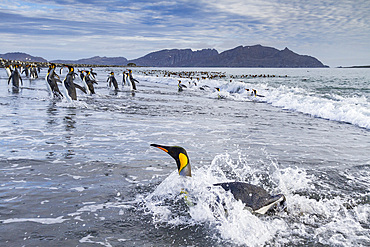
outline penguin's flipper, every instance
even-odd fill
[[[264,206],[254,211],[256,213],[263,214],[271,212],[281,211],[286,210],[286,199],[284,195],[282,194],[277,194],[279,195],[274,195],[269,198],[266,199]]]
[[[75,83],[74,82],[75,87],[79,89],[85,93],[86,95],[87,93],[86,89]]]

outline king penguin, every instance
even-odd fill
[[[90,71],[82,71],[81,75],[83,75],[82,78],[83,83],[88,95],[96,94],[95,93],[95,89],[93,83],[98,84],[95,80],[90,78],[90,74],[92,76]]]
[[[275,212],[276,210],[280,211],[286,209],[286,199],[283,194],[271,195],[266,191],[262,188],[248,183],[242,182],[226,182],[224,183],[218,183],[213,186],[220,186],[226,191],[230,191],[233,195],[236,200],[241,200],[245,204],[246,208],[250,208],[252,212],[260,214],[271,213]],[[191,176],[191,172],[190,161],[186,151],[184,148],[177,146],[166,146],[155,144],[149,145],[158,148],[169,154],[173,158],[175,159],[178,169],[179,175],[184,176]]]
[[[136,82],[139,83],[139,81],[133,78],[132,74],[132,70],[128,69],[128,73],[127,80],[130,84],[131,86],[131,90],[133,91],[137,90],[136,86]]]
[[[11,80],[12,84],[13,89],[19,89],[20,83],[20,81],[23,86],[23,82],[20,74],[18,70],[19,65],[15,65],[13,70],[12,71],[10,77],[9,75],[8,84],[9,85]]]
[[[129,76],[127,74],[124,70],[123,75],[122,82],[122,86],[125,86],[127,81],[127,86],[128,84],[127,80],[128,81],[127,77]]]
[[[78,88],[85,93],[87,93],[85,89],[77,84],[76,85],[73,81],[75,74],[73,66],[66,65],[68,66],[65,67],[68,67],[69,71],[62,83],[63,88],[65,92],[65,96],[66,96],[68,100],[77,100],[76,86]]]
[[[119,90],[117,81],[114,75],[114,74],[113,70],[108,77],[107,80],[109,88],[111,88],[112,84],[113,85],[115,90],[117,91]]]
[[[181,80],[178,80],[178,91],[180,92],[184,90],[184,88],[188,88],[183,84],[182,85]]]
[[[35,64],[31,64],[30,73],[31,80],[32,79],[36,79],[38,78],[38,74],[36,65]]]
[[[45,78],[47,88],[50,93],[51,94],[55,97],[59,98],[63,97],[63,96],[59,89],[57,82],[61,82],[60,78],[59,77],[55,72],[56,65],[53,63],[52,62],[49,66],[49,68],[47,74]]]
[[[10,64],[6,64],[5,67],[6,73],[7,71],[8,79],[10,77],[13,71],[12,66]]]

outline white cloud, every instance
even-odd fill
[[[352,54],[357,57],[348,61],[349,65],[370,56],[370,52],[363,49],[370,44],[370,2],[366,0],[328,0],[324,1],[318,0],[305,1],[277,0],[258,1],[252,0],[203,0],[155,1],[126,1],[106,0],[94,2],[85,0],[65,1],[28,1],[4,1],[0,9],[0,13],[6,13],[7,17],[0,24],[0,34],[7,45],[1,48],[5,52],[17,50],[28,51],[34,55],[48,54],[48,59],[85,57],[93,52],[97,55],[115,56],[120,55],[129,58],[136,58],[152,51],[169,48],[215,48],[221,52],[239,45],[249,45],[260,44],[281,49],[287,47],[301,54],[313,55],[324,61],[326,56],[332,62],[336,56],[343,66],[346,58],[343,52],[338,52],[338,49],[353,49]],[[18,42],[19,38],[26,39],[28,45],[14,47],[11,43]],[[57,47],[50,49],[50,39]],[[62,52],[66,45],[71,49],[67,52]],[[341,64],[328,64],[334,66]]]

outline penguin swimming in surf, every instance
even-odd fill
[[[119,90],[117,81],[114,76],[114,72],[111,72],[108,78],[107,79],[108,84],[109,88],[113,85],[116,91],[118,91]]]
[[[13,89],[19,89],[20,83],[23,85],[23,82],[20,74],[18,70],[19,65],[15,65],[13,70],[12,70],[11,74],[8,79],[8,85],[9,85],[11,80],[12,84]]]
[[[266,191],[262,188],[248,183],[242,182],[226,182],[224,183],[218,183],[213,186],[220,186],[226,191],[230,191],[233,195],[236,200],[240,200],[244,203],[246,207],[251,209],[253,213],[263,214],[268,213],[272,213],[277,210],[285,210],[286,206],[286,199],[283,194],[271,195]],[[184,176],[191,176],[191,170],[189,158],[185,149],[181,147],[177,146],[166,146],[155,144],[151,144],[149,145],[160,149],[168,153],[171,157],[175,159],[178,169],[179,175]]]
[[[181,80],[178,80],[178,91],[180,92],[184,90],[184,88],[187,88],[187,86],[183,84],[182,84]]]
[[[199,89],[205,91],[205,90],[209,90],[210,88],[210,86],[206,85],[202,85],[204,86],[199,87]]]
[[[251,89],[244,89],[248,92],[250,92],[250,96],[261,97],[265,97],[265,96],[258,94],[257,95],[257,90],[255,89],[249,90]]]
[[[85,93],[87,93],[85,89],[77,84],[73,82],[75,75],[74,69],[73,66],[66,65],[68,66],[65,67],[68,67],[69,71],[62,83],[62,86],[65,92],[65,96],[70,100],[77,100],[77,96],[76,87]]]
[[[56,64],[52,63],[49,66],[49,68],[46,76],[45,79],[48,90],[54,97],[61,98],[63,97],[62,93],[60,91],[57,83],[59,82],[61,83],[60,77],[55,73]]]
[[[218,99],[226,99],[226,96],[222,95],[219,94],[221,93],[216,94],[218,95]],[[215,89],[217,92],[220,92],[220,88],[216,87],[215,88]]]

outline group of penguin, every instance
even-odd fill
[[[249,93],[250,96],[261,97],[265,97],[264,95],[258,94],[256,89],[245,89],[246,92]],[[183,84],[181,80],[178,80],[178,91],[181,92],[185,89],[188,87],[184,84]],[[204,85],[199,87],[198,86],[199,90],[208,90],[212,88],[207,85]],[[195,82],[189,82],[189,87],[196,86],[197,86],[197,83]],[[218,99],[225,99],[225,96],[222,95],[218,93]],[[222,90],[218,87],[216,87],[215,86],[214,91],[220,92]]]
[[[244,182],[225,182],[212,185],[221,187],[226,191],[230,191],[236,200],[240,200],[244,204],[246,208],[257,214],[262,214],[278,212],[286,209],[286,197],[282,194],[274,195],[270,195],[267,191],[260,187]],[[76,88],[90,95],[95,93],[94,84],[97,84],[96,77],[97,74],[92,69],[79,71],[81,80],[85,86],[81,86],[75,83],[74,80],[77,74],[72,65],[64,65],[60,70],[61,75],[63,68],[68,67],[68,73],[63,81],[61,81],[59,75],[55,72],[56,64],[50,63],[45,79],[48,90],[54,97],[60,98],[65,97],[70,100],[77,100]],[[167,146],[155,144],[151,144],[151,146],[158,148],[168,153],[171,157],[175,159],[177,165],[179,176],[191,177],[191,170],[189,158],[185,149],[178,146]],[[13,88],[18,89],[23,82],[20,74],[24,73],[34,79],[38,78],[38,74],[41,70],[36,66],[23,66],[19,64],[13,65],[6,65],[5,68],[9,77],[8,84],[12,83]],[[122,85],[130,85],[132,90],[136,90],[136,84],[137,80],[132,77],[132,70],[128,69],[127,72],[123,72]],[[113,86],[115,90],[118,90],[118,84],[113,72],[110,73],[107,79],[109,87]],[[178,87],[181,92],[186,86],[179,80]],[[251,89],[251,95],[262,97],[261,95],[258,95],[256,89]],[[58,82],[62,86],[63,92],[59,90]],[[209,86],[204,86],[199,89],[204,90]],[[17,71],[19,67],[23,68],[21,72]],[[220,91],[219,87],[214,89]],[[197,85],[194,81],[195,86]]]
[[[60,69],[60,73],[61,75],[64,68],[68,68],[68,72],[63,82],[60,77],[56,72],[56,64],[50,62],[48,70],[45,80],[47,89],[51,95],[56,98],[65,98],[69,101],[77,100],[77,94],[76,89],[80,90],[86,94],[90,95],[95,94],[94,84],[98,84],[96,80],[96,74],[92,68],[89,70],[78,70],[83,86],[81,86],[74,82],[77,75],[73,66],[69,65],[63,65]],[[14,91],[18,91],[23,82],[21,74],[25,73],[26,77],[32,79],[37,79],[41,69],[40,67],[34,64],[17,63],[11,64],[12,63],[3,64],[8,76],[8,85],[11,84]],[[132,91],[137,90],[136,83],[140,82],[132,77],[132,70],[129,69],[123,72],[122,86],[129,85]],[[115,91],[119,90],[118,84],[113,71],[111,72],[107,78],[108,86],[113,87]],[[21,71],[18,71],[20,67]],[[59,87],[61,84],[61,90]]]
[[[26,64],[22,63],[24,64],[5,64],[4,67],[7,73],[8,77],[8,86],[11,82],[13,89],[18,90],[21,84],[22,85],[23,85],[23,81],[21,75],[21,74],[25,73],[26,77],[33,79],[37,79],[38,78],[38,74],[40,71],[42,69],[38,66],[34,64]],[[19,67],[21,71],[18,70]]]
[[[61,72],[64,67],[68,67],[68,73],[63,81],[61,81],[59,76],[55,72],[56,64],[50,64],[45,80],[49,91],[51,93],[56,97],[66,97],[70,101],[77,100],[76,88],[89,95],[95,94],[94,84],[98,84],[96,80],[96,74],[92,68],[89,70],[83,70],[79,71],[81,81],[83,82],[83,86],[78,85],[74,81],[76,75],[79,75],[74,71],[74,67],[69,65],[65,65],[61,68]],[[137,80],[133,78],[132,74],[132,70],[128,69],[128,72],[123,72],[123,76],[122,85],[127,85],[131,86],[131,90],[136,90],[136,84]],[[118,84],[113,72],[111,72],[107,79],[108,85],[111,89],[112,85],[117,92],[119,89]],[[60,82],[62,86],[64,93],[61,93],[58,87],[58,82]]]
[[[137,90],[136,85],[136,83],[139,83],[139,81],[133,78],[132,74],[132,70],[128,69],[126,73],[126,71],[123,72],[122,85],[123,86],[127,85],[130,86],[132,91]],[[110,72],[109,76],[107,80],[108,84],[109,87],[114,86],[115,90],[119,90],[117,80],[115,79],[114,72]]]

